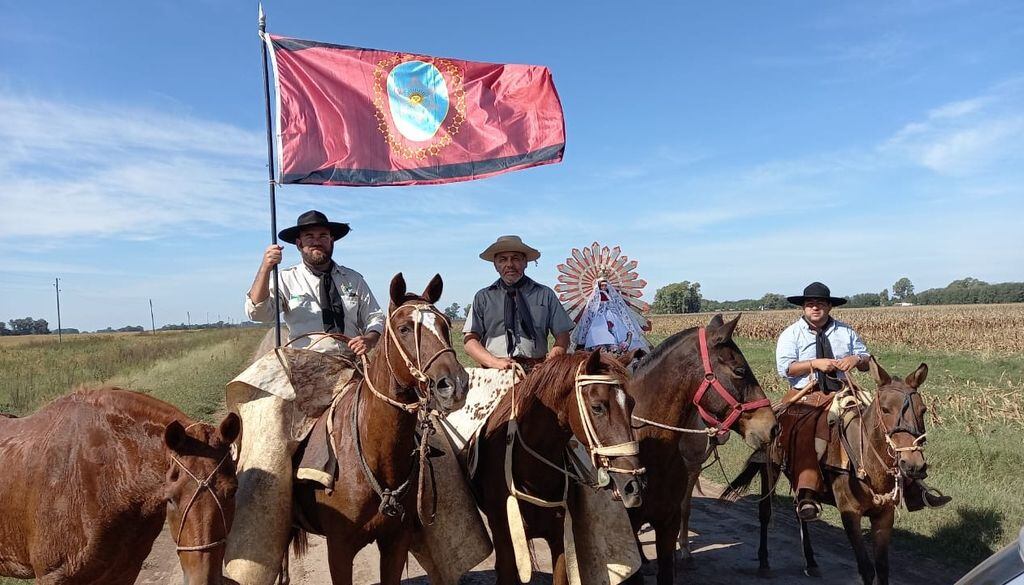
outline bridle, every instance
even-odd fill
[[[193,480],[198,484],[196,490],[192,495],[184,509],[179,522],[179,529],[175,538],[177,552],[197,552],[210,550],[225,544],[227,535],[229,531],[223,505],[210,484],[213,479],[230,455],[228,451],[221,459],[209,475],[202,480],[190,470],[174,455],[170,455],[172,461],[176,464]],[[188,546],[181,546],[181,538],[184,530],[187,517],[197,499],[203,490],[208,490],[217,506],[224,531],[224,537],[214,542],[200,545]],[[194,423],[185,428],[186,432],[190,428],[202,423]]]
[[[425,315],[429,314],[442,320],[450,333],[450,323],[446,316],[429,303],[416,302],[399,305],[385,318],[385,333],[382,350],[390,378],[402,386],[390,359],[393,344],[415,382],[413,387],[417,395],[417,401],[409,403],[396,400],[378,390],[369,378],[369,361],[362,355],[363,377],[356,389],[355,402],[352,407],[352,431],[361,468],[372,489],[381,500],[378,511],[385,516],[405,518],[405,509],[401,502],[412,483],[414,474],[419,470],[417,497],[417,511],[422,525],[430,525],[436,513],[436,502],[437,494],[433,468],[429,456],[429,436],[435,432],[434,420],[438,419],[439,413],[427,407],[433,396],[434,383],[425,373],[438,358],[449,352],[455,355],[448,335],[443,340],[437,335],[444,346],[423,363],[421,351],[421,330]],[[370,468],[364,456],[359,430],[358,416],[360,391],[364,382],[375,396],[386,403],[408,414],[415,414],[420,428],[419,444],[415,452],[409,476],[399,487],[392,489],[382,486]],[[394,325],[394,315],[406,308],[411,309],[414,328],[415,362],[403,346]],[[424,512],[423,503],[428,471],[434,488],[434,501],[430,515]]]
[[[881,411],[880,401],[876,398],[876,408],[880,426],[884,433],[890,452],[898,459],[901,453],[918,451],[923,452],[927,433],[922,431],[915,417],[911,417],[911,427],[906,424],[906,414],[912,407],[912,400],[914,395],[921,396],[915,388],[908,392],[903,392],[904,398],[896,425],[891,429],[887,429]],[[907,433],[915,439],[909,447],[898,447],[891,438],[897,433]]]
[[[516,498],[538,506],[547,508],[564,507],[567,501],[570,479],[581,484],[599,488],[605,487],[611,483],[610,474],[615,473],[637,476],[645,474],[645,468],[628,469],[611,466],[609,458],[639,454],[638,442],[634,440],[614,445],[604,446],[598,437],[589,410],[585,406],[583,390],[587,385],[604,384],[612,387],[622,393],[622,381],[613,376],[600,374],[592,375],[583,373],[584,364],[581,363],[574,378],[574,392],[586,438],[588,451],[597,472],[597,484],[593,483],[582,476],[548,459],[533,449],[522,439],[518,426],[518,415],[514,381],[510,392],[511,408],[506,435],[505,474],[507,487],[510,494]],[[515,485],[512,468],[512,452],[517,442],[527,453],[540,462],[566,476],[565,486],[562,499],[558,501],[548,501],[521,491]],[[629,430],[632,439],[632,426]]]
[[[645,424],[676,432],[705,434],[709,436],[722,436],[728,434],[732,427],[744,412],[770,406],[771,402],[767,397],[753,401],[741,403],[734,398],[720,382],[715,374],[711,364],[706,328],[702,327],[698,329],[699,348],[704,372],[704,377],[692,400],[697,409],[702,420],[708,425],[707,429],[691,429],[669,425],[645,419],[634,414],[633,418]],[[720,420],[704,408],[701,403],[709,388],[714,390],[722,400],[726,402],[730,411],[724,420]]]

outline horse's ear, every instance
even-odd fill
[[[427,300],[431,304],[435,304],[440,299],[443,288],[443,281],[440,274],[436,274],[430,281],[424,290],[422,297]]]
[[[905,378],[905,383],[912,388],[917,389],[925,382],[928,372],[928,367],[926,363],[921,363],[919,367],[912,373]]]
[[[724,319],[720,313],[713,316],[707,327],[709,329],[714,329],[720,327],[724,324]]]
[[[731,340],[734,331],[738,323],[740,317],[739,315],[735,318],[727,322],[722,321],[721,315],[716,315],[709,326],[709,339],[710,345],[721,345]],[[712,327],[715,323],[716,318],[719,323],[717,327]]]
[[[241,421],[239,416],[234,413],[229,413],[221,422],[218,429],[218,433],[225,444],[231,444],[237,439],[241,432]]]
[[[871,356],[869,364],[869,369],[874,380],[879,387],[887,385],[892,382],[891,377],[877,361],[874,356]]]
[[[393,307],[399,306],[405,302],[407,287],[403,274],[399,271],[393,278],[390,285],[390,296]]]
[[[164,443],[172,451],[179,451],[183,446],[188,436],[185,429],[179,421],[175,420],[166,425],[164,435]]]
[[[624,367],[628,367],[634,360],[638,360],[645,356],[647,353],[643,348],[637,348],[628,352],[617,355],[616,360]]]
[[[589,375],[598,374],[601,369],[601,351],[592,351],[585,365],[585,373]]]

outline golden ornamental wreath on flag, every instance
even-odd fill
[[[650,305],[640,299],[647,282],[640,278],[636,269],[639,263],[622,254],[619,245],[612,248],[602,245],[595,241],[590,246],[572,249],[571,254],[564,263],[558,265],[559,275],[555,289],[570,316],[578,323],[599,279],[605,278],[618,292],[629,307],[641,315],[646,315],[650,310]]]

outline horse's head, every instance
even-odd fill
[[[186,427],[177,421],[167,424],[164,433],[164,442],[168,451],[169,465],[165,485],[168,518],[187,585],[219,585],[223,582],[221,574],[226,538],[233,521],[237,485],[235,464],[230,455],[230,446],[241,433],[241,420],[232,412],[216,428],[204,423],[195,423]]]
[[[903,380],[893,379],[872,357],[869,370],[879,387],[874,401],[876,414],[885,437],[889,453],[895,458],[901,473],[911,479],[923,479],[927,477],[927,464],[924,454],[924,446],[926,433],[924,416],[927,410],[923,398],[917,390],[927,377],[928,367],[923,363],[912,373]]]
[[[643,477],[644,470],[639,461],[639,448],[634,436],[631,420],[635,400],[625,392],[628,377],[622,365],[609,355],[595,350],[578,367],[575,379],[575,390],[571,403],[566,410],[569,423],[574,435],[584,442],[594,461],[601,487],[611,486],[616,499],[621,498],[625,507],[632,508],[642,505]]]
[[[705,329],[705,348],[701,349],[701,362],[705,372],[704,381],[694,400],[707,424],[721,428],[726,431],[733,427],[752,448],[758,449],[770,442],[779,432],[779,426],[764,392],[743,354],[731,337],[741,316],[725,323],[721,315],[715,315]],[[710,364],[705,363],[705,351]]]
[[[404,276],[400,272],[391,280],[390,293],[391,302],[387,319],[383,351],[389,367],[403,388],[415,388],[427,397],[427,407],[448,412],[461,408],[465,401],[468,390],[468,374],[459,362],[451,345],[450,324],[446,316],[434,306],[441,294],[444,285],[440,275],[435,275],[421,295],[407,293]]]

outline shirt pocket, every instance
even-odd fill
[[[303,295],[292,295],[287,302],[287,312],[293,320],[310,319],[315,315],[320,313],[319,305],[309,294]]]
[[[341,295],[347,321],[358,322],[359,298],[355,291],[348,291],[340,290],[339,293]]]
[[[529,304],[529,311],[535,330],[539,337],[546,337],[549,326],[549,309],[546,303],[542,301],[540,302],[534,302]]]

